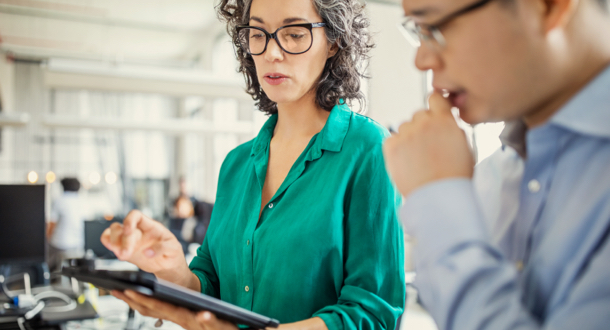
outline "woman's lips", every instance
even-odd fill
[[[273,85],[279,85],[286,81],[287,77],[283,75],[279,74],[266,74],[264,77],[264,79],[268,84]]]

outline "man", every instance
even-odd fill
[[[433,70],[435,92],[430,98],[429,110],[418,112],[384,146],[387,166],[398,187],[406,198],[401,214],[406,230],[416,241],[414,256],[417,275],[415,282],[423,302],[441,329],[609,329],[610,320],[610,14],[605,0],[402,0],[407,19],[404,25],[421,43],[415,60],[419,70]],[[459,108],[461,118],[470,123],[507,121],[502,136],[503,147],[473,170],[474,164],[465,136],[451,115],[451,107]]]
[[[60,269],[63,260],[73,258],[81,258],[84,254],[84,215],[82,201],[79,196],[80,184],[79,180],[75,178],[65,178],[61,180],[64,193],[54,202],[49,222],[47,226],[47,236],[49,239],[49,256],[48,260],[50,271],[56,271]]]

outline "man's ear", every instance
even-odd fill
[[[539,0],[543,6],[544,24],[543,23],[544,32],[547,33],[555,29],[565,27],[573,17],[576,10],[580,3],[580,0]]]
[[[337,42],[336,42],[332,44],[331,44],[329,49],[327,59],[328,59],[332,57],[338,53],[339,47]]]

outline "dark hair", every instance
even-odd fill
[[[329,111],[336,105],[342,103],[351,104],[353,100],[357,100],[363,109],[365,102],[364,96],[360,89],[360,78],[368,78],[364,73],[366,68],[365,63],[369,56],[369,50],[374,47],[368,30],[369,20],[364,14],[364,5],[357,0],[311,0],[326,26],[325,27],[326,36],[329,43],[338,47],[337,53],[327,60],[320,78],[315,87],[316,94],[315,99],[317,105],[323,109]],[[250,7],[253,0],[222,0],[217,7],[219,18],[227,22],[227,31],[231,38],[236,50],[237,58],[240,64],[238,71],[244,74],[246,81],[246,92],[252,96],[259,110],[269,114],[277,113],[277,105],[274,101],[270,100],[262,89],[257,77],[253,58],[241,49],[236,29],[237,25],[247,25],[249,21]]]
[[[64,191],[77,192],[80,188],[80,183],[78,179],[74,178],[65,178],[61,180],[61,183]]]

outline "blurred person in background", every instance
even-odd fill
[[[435,92],[429,99],[429,109],[419,112],[385,143],[386,163],[393,179],[406,199],[401,215],[406,230],[417,242],[414,248],[416,284],[421,299],[441,329],[608,329],[610,324],[610,15],[606,0],[403,0],[406,31],[419,48],[414,63],[422,71],[433,70]],[[464,133],[459,128],[451,112],[452,107],[459,109],[460,118],[471,124],[507,121],[501,136],[503,147],[476,167]]]
[[[181,197],[185,197],[189,199],[193,205],[193,208],[195,208],[197,202],[198,202],[197,198],[190,194],[189,190],[189,186],[188,182],[185,177],[180,177],[179,182],[179,198]]]
[[[203,201],[199,201],[196,205],[195,210],[195,215],[196,223],[192,223],[186,224],[183,228],[183,237],[189,242],[193,243],[202,244],[203,242],[209,226],[214,205],[214,204]]]
[[[47,235],[49,242],[48,257],[49,268],[52,272],[61,269],[62,260],[73,258],[81,258],[84,254],[84,223],[85,209],[82,198],[79,196],[80,184],[79,180],[75,178],[65,178],[60,181],[63,188],[63,194],[53,202],[49,221],[47,224]]]
[[[185,223],[189,222],[188,228],[192,222],[197,222],[194,216],[194,210],[192,201],[187,197],[189,196],[181,195],[174,200],[172,212],[168,225],[168,229],[174,234],[181,244],[185,253],[186,253],[188,245],[190,238],[188,239],[185,238],[183,229],[185,228]]]
[[[381,143],[390,134],[383,127],[366,117],[352,112],[346,102],[363,101],[360,82],[371,43],[363,5],[357,0],[224,0],[217,7],[236,48],[241,72],[246,76],[247,90],[257,102],[258,109],[271,116],[255,138],[231,151],[222,164],[212,219],[204,241],[188,268],[178,242],[166,228],[136,211],[129,214],[123,225],[114,224],[102,237],[103,243],[121,259],[130,261],[156,276],[278,320],[282,323],[280,329],[394,329],[404,308],[405,296],[403,237],[396,212],[401,199],[385,171]],[[128,291],[114,294],[144,315],[170,320],[188,329],[238,329],[235,325],[219,320],[210,312],[192,312]]]

